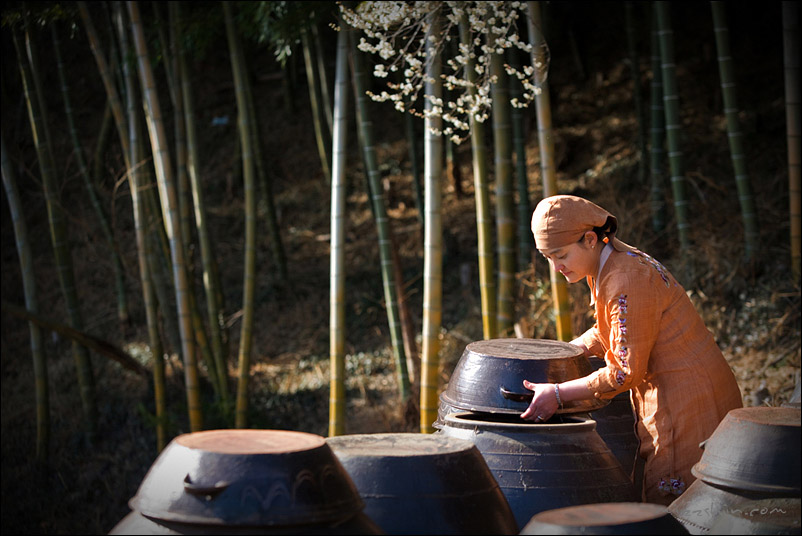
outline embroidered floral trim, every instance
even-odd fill
[[[668,276],[668,272],[662,264],[654,259],[650,256],[638,250],[637,252],[628,251],[627,253],[629,256],[637,258],[641,264],[649,264],[655,268],[665,283],[666,287],[670,287],[670,281]]]
[[[628,360],[629,354],[629,350],[627,346],[627,320],[628,306],[626,293],[618,296],[618,316],[619,332],[617,341],[618,349],[618,356],[624,370],[620,370],[616,372],[616,381],[619,385],[623,385],[630,370]]]
[[[678,495],[682,494],[685,490],[686,484],[682,481],[681,477],[676,478],[666,477],[662,477],[659,482],[657,486],[658,490],[674,495]]]

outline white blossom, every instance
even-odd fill
[[[507,49],[522,51],[529,57],[533,46],[520,40],[516,24],[526,7],[525,3],[516,1],[375,1],[360,3],[354,11],[339,3],[342,16],[346,24],[363,31],[357,49],[377,57],[373,70],[374,77],[385,79],[388,90],[378,93],[366,92],[372,99],[379,102],[391,101],[396,109],[423,117],[441,117],[445,124],[442,132],[458,144],[470,133],[470,119],[480,122],[487,120],[492,104],[491,85],[497,81],[488,68],[492,54],[505,54]],[[428,60],[426,36],[429,29],[428,17],[435,12],[442,17],[443,27],[440,35],[430,35],[428,46],[434,47],[438,54],[450,50],[452,38],[457,41],[456,52],[444,61],[442,80],[451,100],[434,99],[424,94],[424,86],[427,81],[426,69]],[[504,68],[507,74],[520,80],[525,90],[520,97],[511,99],[511,105],[517,108],[526,107],[540,91],[533,81],[535,69],[527,64],[518,69],[505,63]],[[463,43],[458,37],[458,24],[463,17],[469,24],[469,43]],[[414,102],[420,95],[430,103],[427,110],[417,111]],[[548,67],[537,62],[537,70],[543,74]],[[389,73],[400,73],[402,80],[392,80]]]

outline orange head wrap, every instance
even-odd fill
[[[610,236],[616,249],[621,250],[624,244],[613,238],[617,221],[615,217],[606,210],[587,200],[576,196],[568,195],[555,195],[543,199],[539,202],[533,213],[531,227],[538,250],[550,250],[564,247],[579,241],[586,232],[592,231],[594,227],[603,227],[607,222],[608,218],[612,218],[614,224]]]

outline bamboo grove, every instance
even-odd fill
[[[542,2],[223,2],[219,3],[61,2],[13,4],[3,8],[3,27],[14,47],[3,56],[17,65],[37,165],[33,171],[45,201],[53,259],[64,300],[87,437],[96,437],[98,396],[90,352],[120,360],[145,374],[113,350],[100,348],[85,326],[70,254],[68,207],[60,199],[59,169],[67,164],[54,152],[50,118],[57,99],[65,117],[74,159],[110,255],[120,325],[130,324],[129,303],[134,299],[144,307],[159,450],[168,442],[164,355],[170,350],[180,355],[190,431],[206,428],[203,398],[212,396],[226,426],[248,427],[254,329],[272,329],[255,319],[257,264],[257,225],[262,218],[270,236],[270,257],[284,281],[291,281],[279,212],[274,201],[275,174],[265,155],[257,112],[266,104],[254,96],[251,63],[254,43],[268,43],[282,69],[287,107],[297,106],[291,74],[297,56],[303,65],[318,167],[330,193],[329,435],[347,433],[345,366],[347,343],[346,187],[354,156],[348,152],[349,140],[355,133],[378,238],[383,304],[401,403],[413,401],[420,413],[420,432],[432,432],[442,386],[438,376],[443,294],[443,177],[458,144],[469,144],[474,194],[478,280],[484,339],[515,336],[517,276],[534,262],[528,216],[540,197],[564,192],[557,179],[549,83],[549,30]],[[687,230],[693,224],[683,152],[680,88],[677,81],[676,28],[671,2],[623,3],[620,17],[628,40],[633,79],[640,80],[638,53],[648,59],[650,92],[643,103],[637,89],[632,104],[639,128],[639,181],[651,206],[652,227],[685,252],[694,247]],[[209,227],[204,155],[200,148],[195,93],[204,33],[211,33],[206,25],[216,24],[228,50],[236,105],[236,164],[242,184],[243,233],[228,240],[242,244],[241,301],[225,304],[224,278]],[[423,303],[419,347],[400,272],[397,247],[376,145],[379,130],[372,119],[373,100],[394,106],[405,123],[421,232]],[[101,111],[117,136],[108,142],[99,134],[96,152],[119,146],[123,168],[114,172],[129,191],[136,243],[119,244],[95,188],[101,177],[73,111],[72,77],[61,57],[67,30],[84,34],[107,100]],[[48,374],[41,329],[57,329],[44,321],[32,272],[26,209],[19,196],[18,141],[10,139],[3,124],[2,177],[15,235],[26,304],[3,304],[30,322],[30,349],[36,380],[37,455],[45,459],[49,446]],[[739,120],[735,67],[739,59],[732,56],[726,3],[709,3],[734,184],[743,222],[742,250],[745,266],[760,263],[759,225],[744,148],[745,134]],[[784,1],[778,31],[784,31],[791,264],[798,282],[800,267],[799,45],[797,4]],[[554,309],[548,316],[561,340],[573,339],[569,298],[564,279],[551,268],[549,283]],[[140,296],[126,295],[121,248],[135,248]],[[534,118],[539,167],[526,166],[526,116]],[[42,85],[41,76],[52,60],[58,71],[59,91]],[[635,21],[647,21],[649,41],[640,51],[634,39]],[[238,310],[239,334],[232,334],[226,317]],[[201,392],[204,374],[213,393]],[[327,36],[337,43],[333,49],[324,45]],[[232,341],[240,346],[234,359]]]

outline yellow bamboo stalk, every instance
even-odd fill
[[[347,68],[348,34],[342,29],[338,35],[333,117],[334,123],[332,142],[331,212],[330,289],[330,323],[329,330],[330,348],[329,352],[330,366],[329,424],[328,435],[333,436],[345,434],[346,403],[345,392],[345,219],[348,89],[347,84]]]
[[[483,325],[483,338],[487,340],[495,338],[497,333],[495,266],[492,231],[493,225],[490,209],[490,200],[488,183],[487,156],[484,141],[484,125],[471,114],[470,122],[476,213],[478,262],[480,287],[480,295]],[[475,99],[479,95],[475,85],[477,78],[474,59],[469,57],[465,71],[471,96]],[[460,42],[464,45],[472,48],[467,15],[462,14],[459,21]]]
[[[149,267],[150,247],[149,233],[146,227],[147,218],[142,193],[145,179],[142,167],[138,164],[143,160],[142,133],[135,80],[127,61],[122,66],[123,78],[127,98],[127,119],[130,156],[127,161],[134,164],[129,170],[128,182],[132,200],[138,261],[145,309],[153,372],[154,400],[156,420],[156,444],[157,452],[161,452],[167,444],[166,415],[166,394],[164,350],[159,328],[156,293],[151,271]],[[121,49],[127,52],[129,48],[128,31],[122,10],[118,3],[114,9]]]
[[[536,95],[535,99],[541,162],[541,169],[543,180],[543,196],[547,197],[558,193],[554,155],[554,145],[549,92],[545,74],[547,66],[538,64],[543,63],[543,58],[537,54],[546,43],[541,30],[542,24],[540,8],[540,2],[530,1],[526,3],[529,11],[528,24],[532,47],[532,61],[534,68],[534,84],[542,90]],[[572,332],[570,310],[566,281],[550,265],[550,277],[554,307],[554,312],[558,339],[564,341],[572,340]]]
[[[422,433],[433,433],[439,405],[438,394],[438,377],[440,342],[439,338],[442,321],[442,219],[441,214],[443,154],[442,129],[442,120],[440,116],[427,113],[425,119],[424,148],[425,219],[424,232],[424,276],[421,379],[420,429]],[[426,110],[430,111],[433,106],[431,99],[441,100],[443,88],[441,76],[442,62],[439,52],[432,38],[439,37],[441,24],[438,10],[428,15],[430,24],[426,35],[427,79],[425,90]]]
[[[127,6],[130,19],[140,78],[146,110],[146,115],[156,173],[166,232],[169,239],[180,331],[184,361],[185,378],[190,428],[193,432],[202,430],[202,414],[200,388],[195,349],[184,248],[181,233],[180,219],[175,181],[173,175],[169,151],[159,99],[149,58],[141,19],[137,2],[129,2]]]

